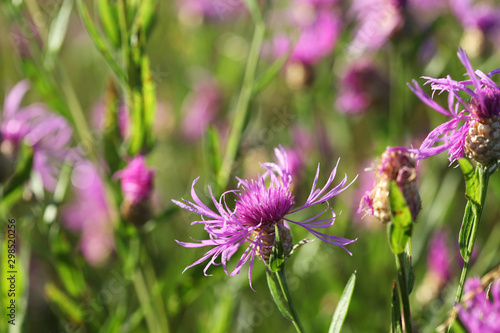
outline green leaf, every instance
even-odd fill
[[[46,67],[51,68],[54,66],[56,57],[60,50],[67,32],[67,28],[71,14],[74,0],[64,0],[58,13],[56,17],[52,22],[50,26],[49,35],[48,33],[47,51],[45,59],[44,59]]]
[[[144,125],[146,133],[145,143],[146,147],[144,148],[151,148],[154,143],[153,134],[153,128],[156,118],[157,101],[156,92],[156,87],[153,76],[151,71],[150,66],[149,58],[143,54],[141,64],[141,73],[143,100]]]
[[[393,288],[391,307],[392,321],[392,332],[395,333],[402,333],[401,307],[400,303],[400,299],[398,289],[396,286],[396,283],[394,283]]]
[[[392,218],[392,222],[388,225],[389,241],[392,253],[399,254],[404,252],[406,245],[411,238],[413,223],[411,212],[407,205],[406,201],[399,187],[395,181],[391,181],[390,186],[389,200]]]
[[[148,36],[155,22],[156,14],[157,12],[158,0],[142,0],[138,8],[137,13],[134,19],[131,30],[131,35],[133,36],[139,34],[139,32],[143,33]]]
[[[83,323],[83,313],[78,304],[52,283],[47,283],[45,287],[45,293],[47,298],[52,302],[58,306],[59,308],[67,318],[76,323]]]
[[[477,201],[477,197],[479,194],[479,180],[477,176],[477,173],[472,164],[469,160],[465,158],[461,158],[459,161],[460,168],[464,175],[466,187],[466,197],[473,200]]]
[[[275,224],[275,240],[270,257],[269,262],[269,268],[270,268],[272,272],[278,272],[283,269],[283,264],[285,260],[285,256],[283,247],[281,242],[278,224]]]
[[[78,10],[83,21],[88,31],[90,36],[97,48],[101,53],[109,65],[117,76],[122,82],[122,83],[127,84],[127,76],[113,56],[108,46],[104,40],[103,40],[94,24],[91,19],[88,11],[85,5],[82,0],[77,0],[77,4]]]
[[[463,158],[458,161],[464,175],[465,181],[467,202],[459,235],[459,245],[461,256],[465,259],[467,254],[469,243],[471,240],[473,227],[476,220],[477,211],[479,204],[480,191],[479,168],[474,169],[474,167],[468,159]]]
[[[356,278],[356,270],[351,276],[346,285],[344,289],[334,314],[332,320],[329,330],[329,333],[340,333],[344,322],[353,292],[355,284]]]
[[[284,301],[282,296],[280,287],[277,281],[277,278],[275,277],[276,273],[269,272],[269,270],[266,270],[266,274],[268,286],[272,296],[277,306],[280,311],[285,317],[291,321],[293,321],[293,319]]]
[[[121,42],[120,30],[119,27],[118,14],[116,5],[113,1],[105,0],[99,0],[99,12],[101,21],[106,35],[109,40],[114,47],[119,47]]]

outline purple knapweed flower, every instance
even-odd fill
[[[451,163],[465,155],[486,166],[500,158],[500,87],[489,78],[493,75],[499,73],[500,69],[495,70],[486,75],[480,70],[474,71],[465,51],[459,49],[458,56],[465,68],[470,79],[463,81],[452,80],[450,76],[440,79],[425,77],[431,85],[433,92],[448,91],[448,109],[441,106],[425,93],[414,79],[413,86],[409,85],[410,89],[427,105],[452,119],[431,131],[419,149],[413,150],[417,155],[417,161],[447,151]],[[471,95],[470,101],[466,101],[457,93],[461,91]],[[435,147],[435,143],[441,143]]]
[[[48,191],[53,192],[57,183],[60,166],[69,159],[74,159],[76,155],[73,150],[67,147],[72,137],[72,130],[65,118],[54,114],[41,104],[32,104],[21,108],[21,102],[25,94],[29,88],[29,84],[25,81],[20,81],[10,92],[5,99],[3,113],[1,120],[0,131],[0,143],[2,154],[10,155],[14,160],[20,145],[23,142],[33,148],[33,165],[34,171],[40,175],[44,186]]]
[[[375,51],[384,46],[391,36],[403,26],[404,22],[403,11],[404,1],[398,0],[354,0],[351,6],[351,13],[357,22],[356,28],[354,30],[354,35],[353,40],[349,46],[348,52],[353,55],[360,55],[366,52]]]
[[[99,266],[105,263],[114,247],[114,241],[113,234],[114,230],[115,214],[108,202],[106,195],[105,186],[100,174],[92,163],[88,161],[82,161],[77,163],[73,171],[71,178],[74,194],[74,201],[63,209],[63,218],[67,227],[81,233],[80,244],[81,250],[86,260],[92,265]]]
[[[464,305],[458,305],[458,315],[461,321],[470,333],[500,333],[500,279],[493,282],[487,293],[484,289],[479,278],[475,277],[467,280],[465,284]]]
[[[227,275],[232,276],[239,273],[243,265],[249,261],[250,265],[248,276],[251,284],[251,279],[255,257],[259,257],[265,262],[269,257],[275,238],[275,225],[279,228],[284,250],[287,256],[292,248],[292,240],[289,223],[301,226],[323,241],[343,248],[354,240],[328,235],[316,230],[332,226],[336,217],[332,210],[333,217],[319,218],[329,209],[328,205],[322,212],[302,221],[295,221],[287,216],[318,204],[324,203],[343,191],[351,184],[346,185],[347,176],[337,185],[329,189],[336,175],[337,165],[333,170],[324,188],[316,188],[319,175],[319,164],[311,191],[307,200],[302,206],[296,207],[295,198],[291,191],[292,178],[285,150],[281,147],[275,151],[279,164],[273,163],[264,163],[260,165],[267,171],[256,180],[246,180],[237,178],[239,189],[225,192],[218,201],[214,196],[210,187],[209,189],[215,211],[206,206],[199,198],[194,189],[198,178],[193,181],[191,192],[193,202],[172,200],[176,204],[182,208],[201,215],[202,219],[191,224],[203,224],[210,237],[206,240],[201,240],[196,243],[176,242],[185,247],[198,247],[213,246],[203,257],[185,269],[209,260],[204,270],[206,276],[209,266],[222,264]],[[248,241],[248,245],[232,272],[228,272],[227,264],[236,251]],[[235,195],[235,205],[232,210],[225,201],[228,194]],[[220,263],[215,262],[220,258]]]
[[[146,165],[144,156],[139,155],[133,158],[124,169],[117,172],[114,177],[121,179],[121,188],[124,196],[124,200],[120,208],[120,212],[124,218],[138,226],[140,226],[147,222],[151,217],[150,202],[153,186],[154,171],[150,170]]]
[[[392,218],[390,210],[389,198],[390,182],[395,181],[399,187],[411,212],[414,222],[421,208],[421,203],[416,181],[417,172],[416,171],[416,162],[414,156],[408,149],[401,147],[388,147],[382,155],[379,163],[375,168],[375,185],[373,190],[366,192],[360,204],[358,214],[366,207],[366,211],[383,223],[390,222]]]

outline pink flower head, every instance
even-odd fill
[[[4,107],[0,129],[0,142],[4,143],[8,143],[17,149],[22,141],[33,148],[34,156],[34,170],[40,174],[45,188],[49,191],[54,191],[57,182],[60,166],[69,158],[73,158],[75,154],[68,146],[72,136],[72,130],[65,118],[54,114],[48,110],[41,104],[34,104],[24,107],[20,106],[25,93],[29,90],[29,84],[25,81],[21,81],[15,86],[7,96],[4,103]]]
[[[319,189],[316,188],[319,175],[319,164],[309,197],[303,205],[296,209],[295,198],[291,191],[292,177],[285,150],[281,147],[275,150],[279,164],[273,163],[265,163],[261,166],[267,171],[256,180],[245,180],[237,178],[239,182],[239,189],[225,192],[218,201],[209,187],[210,194],[216,210],[209,209],[199,198],[194,189],[198,178],[193,181],[191,192],[193,202],[172,200],[178,206],[202,216],[201,220],[195,221],[191,224],[203,224],[210,238],[196,243],[176,242],[185,247],[212,247],[204,256],[185,269],[209,260],[204,270],[206,276],[209,266],[221,264],[227,275],[232,276],[239,273],[245,262],[250,261],[250,266],[248,275],[251,282],[254,261],[256,256],[264,260],[274,244],[275,225],[282,231],[287,244],[283,243],[286,252],[291,249],[291,236],[289,223],[301,226],[322,240],[345,249],[345,245],[354,242],[351,240],[326,234],[316,230],[332,226],[336,217],[332,209],[332,217],[320,218],[326,211],[330,210],[328,206],[320,213],[302,221],[295,221],[287,216],[318,204],[325,203],[346,189],[350,184],[346,185],[347,176],[336,186],[330,188],[336,173],[337,165],[333,170],[325,186]],[[232,272],[228,272],[227,263],[240,247],[247,242],[249,243]],[[226,202],[226,197],[229,193],[236,197],[234,209],[229,208]],[[220,263],[215,262],[220,257]]]
[[[393,34],[403,26],[404,20],[402,12],[403,6],[403,1],[399,0],[355,0],[352,5],[351,10],[356,18],[357,23],[353,40],[349,47],[350,54],[362,54],[368,51],[374,51],[383,47]]]
[[[424,103],[439,112],[451,118],[448,122],[440,125],[430,132],[419,149],[414,149],[418,160],[433,156],[448,150],[449,161],[453,162],[465,155],[483,164],[488,164],[500,157],[500,145],[497,140],[500,134],[500,89],[497,84],[492,81],[490,77],[500,72],[500,68],[485,75],[481,70],[474,71],[465,51],[459,49],[458,56],[467,71],[470,80],[458,81],[452,80],[450,76],[438,79],[427,77],[423,77],[428,80],[425,84],[430,83],[433,93],[448,92],[448,109],[444,108],[425,93],[415,80],[409,87]],[[464,92],[470,95],[471,99],[467,103],[457,92]]]
[[[458,314],[461,321],[469,333],[500,333],[500,280],[494,281],[489,289],[488,294],[484,289],[479,278],[475,277],[467,280],[465,284],[464,306],[460,305],[458,307]]]
[[[75,198],[74,202],[66,207],[63,211],[63,216],[68,228],[81,232],[80,246],[83,254],[87,261],[92,265],[97,266],[103,264],[109,256],[114,246],[113,233],[114,228],[113,225],[114,220],[112,211],[106,198],[106,194],[103,181],[93,164],[87,161],[83,161],[78,163],[74,170],[71,178],[74,189]]]
[[[341,19],[336,10],[330,6],[319,5],[326,1],[318,1],[310,3],[307,1],[296,1],[297,5],[287,13],[290,26],[298,29],[298,37],[295,42],[291,46],[291,39],[289,34],[278,34],[273,41],[273,53],[276,58],[280,57],[291,50],[289,62],[299,62],[308,65],[313,65],[330,54],[335,46],[341,31],[342,25]]]
[[[153,184],[154,171],[148,169],[146,165],[144,156],[139,155],[133,158],[128,164],[125,169],[118,171],[114,176],[121,179],[121,186],[125,199],[135,204],[148,199],[151,195]]]

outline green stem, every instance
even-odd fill
[[[255,77],[261,46],[263,42],[265,30],[265,26],[263,20],[256,20],[254,33],[249,54],[247,61],[242,88],[239,97],[233,121],[231,125],[230,131],[227,143],[226,152],[220,169],[218,175],[218,179],[217,183],[220,191],[224,189],[228,183],[231,172],[240,144],[241,136],[243,131],[252,94]],[[254,15],[254,19],[258,18],[258,15]]]
[[[285,300],[287,303],[292,317],[292,321],[298,333],[303,333],[304,331],[303,327],[301,323],[294,305],[287,283],[286,276],[284,268],[283,268],[276,273],[278,282]]]
[[[467,203],[466,210],[472,209],[474,219],[471,232],[470,239],[468,243],[466,255],[464,259],[464,264],[462,270],[458,288],[455,301],[456,303],[460,302],[463,295],[465,282],[467,275],[472,254],[474,247],[477,234],[485,202],[489,178],[491,174],[491,170],[487,167],[477,164],[478,171],[479,185],[479,195],[478,202],[474,203],[470,199]]]
[[[412,333],[411,319],[411,315],[409,299],[409,295],[407,285],[407,279],[404,264],[405,260],[405,256],[404,252],[395,255],[396,259],[396,265],[398,273],[398,284],[402,301],[404,319],[405,333]]]
[[[148,328],[148,332],[158,333],[162,332],[159,324],[156,320],[155,311],[152,311],[152,301],[141,269],[138,269],[134,275],[133,282],[136,293],[141,304],[142,311],[145,315],[146,321]]]

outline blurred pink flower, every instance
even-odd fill
[[[235,17],[243,13],[246,8],[244,2],[240,0],[178,0],[177,5],[179,10],[179,14],[183,17],[189,17],[193,19],[206,19],[210,20],[221,21],[229,17]]]
[[[149,170],[146,165],[144,156],[135,156],[123,170],[118,171],[114,176],[121,179],[121,188],[124,195],[125,199],[133,203],[138,203],[149,198],[152,192],[154,171]]]
[[[429,271],[434,276],[434,280],[438,280],[440,284],[447,282],[451,277],[451,264],[453,257],[449,249],[447,242],[447,236],[446,232],[442,231],[437,231],[432,237],[429,243],[429,250],[427,260],[427,266]]]
[[[32,147],[34,156],[33,169],[41,176],[44,187],[49,191],[53,192],[57,183],[58,178],[61,165],[69,159],[75,158],[75,154],[73,150],[68,147],[72,137],[72,129],[64,117],[52,113],[42,104],[32,104],[21,108],[22,99],[29,88],[27,81],[22,81],[17,84],[5,98],[3,111],[0,128],[0,142],[3,151],[7,150],[15,156],[20,144],[23,142]]]
[[[411,12],[415,18],[419,19],[423,16],[427,18],[434,18],[444,13],[448,6],[448,0],[408,0],[408,7]]]
[[[105,263],[114,247],[114,242],[113,237],[115,214],[111,209],[107,199],[103,180],[94,165],[88,161],[82,161],[75,167],[71,178],[74,192],[74,199],[72,203],[66,206],[63,210],[63,218],[67,227],[73,230],[81,233],[80,244],[81,250],[84,256],[89,263],[94,266],[98,266]]]
[[[209,79],[205,78],[196,84],[192,93],[186,97],[182,108],[185,115],[182,124],[182,129],[184,137],[188,140],[193,141],[200,139],[205,133],[209,125],[212,125],[221,107],[222,95],[220,88],[214,79]]]
[[[472,28],[476,28],[482,31],[483,33],[492,35],[494,38],[500,31],[500,5],[486,2],[480,2],[474,3],[474,0],[454,0],[450,2],[450,6],[454,14],[463,26],[465,29]]]
[[[461,321],[470,333],[500,333],[500,280],[494,281],[489,289],[486,291],[482,284],[479,277],[467,279],[465,286],[464,305],[458,305],[458,314]]]
[[[377,103],[384,101],[389,98],[389,85],[375,66],[372,61],[364,59],[360,59],[349,64],[341,79],[339,90],[335,106],[339,111],[348,114],[358,114],[367,111]]]
[[[354,37],[348,49],[349,53],[355,55],[359,55],[366,52],[375,51],[383,47],[395,32],[403,26],[404,20],[402,13],[404,2],[403,0],[354,0],[351,7],[351,12],[357,23],[354,32]]]
[[[332,1],[312,1],[296,0],[285,14],[285,19],[289,29],[298,29],[298,37],[294,43],[293,34],[280,32],[276,35],[273,41],[273,55],[277,58],[291,51],[289,62],[299,62],[306,65],[314,65],[322,59],[330,54],[336,44],[341,31],[342,25],[341,16],[337,13],[337,9],[331,6],[326,6]]]

